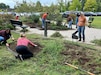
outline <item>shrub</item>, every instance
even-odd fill
[[[69,29],[65,26],[61,25],[62,26],[56,26],[58,25],[51,24],[48,29],[55,30],[67,30]]]
[[[37,23],[39,22],[39,16],[35,15],[31,15],[30,17],[29,15],[29,18],[32,22]]]
[[[59,32],[55,32],[52,36],[51,34],[51,37],[58,37],[63,38],[63,37]]]
[[[10,28],[11,30],[15,29],[14,26],[13,26],[10,24],[6,24],[5,28]]]
[[[100,46],[101,46],[101,39],[99,40],[95,39],[97,40],[93,40],[92,43],[94,43]]]

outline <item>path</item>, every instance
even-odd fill
[[[91,43],[92,40],[97,39],[101,39],[101,29],[97,29],[91,28],[86,27],[85,32],[86,40],[85,38],[85,43]],[[60,32],[62,36],[65,36],[63,37],[67,40],[76,41],[78,41],[71,38],[73,32],[77,31],[76,30],[75,26],[73,26],[73,29],[75,30],[63,30],[65,31],[61,30],[63,31],[57,31],[59,32]],[[29,34],[33,34],[33,33],[42,35],[43,37],[44,35],[44,30],[40,30],[35,28],[28,28],[30,27],[26,28],[30,31],[26,33]],[[54,33],[57,32],[54,30],[48,30],[47,33],[48,38],[49,37]],[[19,28],[18,27],[18,29],[19,29]],[[20,27],[20,29],[21,29],[21,28]]]

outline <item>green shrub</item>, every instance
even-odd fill
[[[69,29],[65,26],[61,25],[62,26],[56,26],[58,25],[51,24],[49,28],[47,29],[56,30],[67,30]]]
[[[93,40],[92,43],[94,43],[100,46],[101,46],[101,39],[99,40],[95,39],[97,40]]]
[[[38,23],[39,21],[39,16],[35,15],[31,15],[30,17],[29,15],[29,19],[31,19],[34,23]]]
[[[6,24],[5,28],[10,28],[11,30],[15,29],[14,26],[13,26],[10,24]]]
[[[63,37],[59,32],[55,32],[52,36],[51,34],[51,37],[56,37],[63,38]]]

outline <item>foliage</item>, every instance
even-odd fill
[[[29,15],[31,16],[27,17],[27,19],[25,19],[23,18],[24,21],[30,23],[38,23],[39,21],[39,16],[35,15]]]
[[[72,4],[70,5],[69,10],[75,10],[80,11],[81,9],[81,4],[79,0],[73,0]]]
[[[15,29],[13,25],[12,27],[12,25],[8,23],[8,24],[5,25],[5,28],[10,28],[11,30]]]
[[[13,19],[13,16],[12,15],[4,14],[5,15],[0,15],[0,29],[11,28],[9,29],[14,29],[14,28],[10,23],[10,21],[9,23],[10,19]]]
[[[65,26],[61,25],[51,24],[48,29],[53,30],[67,30],[69,29]]]
[[[70,10],[77,10],[84,11],[82,10],[90,11],[94,10],[95,11],[101,11],[100,9],[101,7],[101,1],[99,0],[94,1],[96,0],[90,0],[88,3],[88,0],[73,0],[72,2],[65,0],[57,0],[57,4],[53,4],[53,2],[50,6],[44,5],[43,6],[39,0],[35,3],[34,4],[31,0],[29,3],[25,0],[21,1],[23,2],[18,2],[16,1],[15,11],[18,12],[49,12],[50,13],[55,12],[53,13],[57,12],[55,13],[60,12],[62,12]]]
[[[19,2],[15,3],[18,5],[14,8],[16,8],[15,11],[20,12],[30,12],[30,7],[32,6],[29,6],[27,2],[23,0],[23,2],[21,3],[17,3]]]
[[[87,0],[85,4],[84,10],[87,11],[96,11],[97,9],[97,4],[96,0]]]
[[[98,39],[94,40],[91,42],[94,43],[97,45],[101,46],[101,39],[97,40]]]
[[[42,12],[43,8],[39,0],[38,2],[37,0],[36,4],[35,9],[36,7],[37,12]]]
[[[5,3],[0,3],[0,9],[6,9],[10,8],[9,5],[3,4]]]
[[[34,75],[32,74],[37,75],[87,75],[87,73],[78,70],[64,64],[67,61],[69,61],[69,63],[77,66],[93,73],[100,75],[101,68],[101,56],[99,51],[101,50],[99,49],[95,49],[91,46],[93,45],[87,45],[75,42],[65,41],[65,42],[62,40],[58,38],[59,39],[50,39],[50,37],[48,41],[48,39],[43,39],[36,36],[38,35],[27,34],[28,38],[33,39],[35,43],[35,41],[41,42],[39,43],[43,46],[44,46],[42,50],[32,58],[30,59],[28,59],[22,62],[16,59],[15,58],[11,53],[11,52],[7,51],[5,46],[0,46],[0,64],[0,75]],[[18,34],[13,32],[14,36],[18,37]],[[64,52],[68,54],[67,55],[63,55],[62,53]]]
[[[50,36],[53,37],[63,38],[63,37],[59,32],[55,32],[55,33]]]
[[[101,12],[101,0],[96,0],[97,4],[97,8],[98,6],[97,11],[100,12]]]

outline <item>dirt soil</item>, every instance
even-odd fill
[[[75,64],[75,66],[77,66],[83,69],[91,72],[97,74],[95,75],[100,75],[101,73],[101,63],[100,65],[101,61],[100,63],[101,58],[99,60],[98,57],[101,57],[101,56],[100,53],[95,50],[93,50],[89,48],[82,47],[78,45],[73,45],[66,43],[65,44],[65,50],[61,52],[61,53],[64,57],[65,55],[64,60],[63,62],[67,62],[71,64]]]
[[[100,63],[101,58],[98,57],[101,57],[100,53],[95,50],[89,49],[91,48],[82,47],[79,45],[75,45],[68,43],[64,43],[65,45],[65,50],[64,50],[60,53],[63,57],[64,55],[64,60],[60,62],[67,62],[81,68],[87,71],[89,71],[96,74],[96,75],[100,75],[101,73],[101,61]],[[38,43],[34,43],[38,45],[38,47],[36,47],[28,46],[30,51],[35,55],[41,51],[43,47],[44,46],[42,46]],[[14,42],[10,44],[10,48],[15,51],[16,43],[17,42]]]
[[[29,49],[34,55],[38,53],[42,50],[42,46],[38,43],[34,43],[38,45],[37,47],[34,47],[30,45],[28,47]],[[16,42],[12,42],[14,43],[10,43],[10,50],[11,48],[14,52],[16,47]]]

